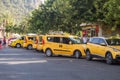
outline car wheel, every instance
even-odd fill
[[[78,59],[82,56],[81,55],[80,51],[75,51],[74,54],[75,58]]]
[[[89,50],[87,50],[86,53],[86,60],[90,61],[91,59],[92,61],[92,55],[91,55]]]
[[[49,49],[48,48],[45,52],[46,56],[50,57],[51,55],[52,57],[52,51]]]
[[[34,49],[38,52],[40,50],[36,49]]]
[[[20,48],[22,46],[20,44],[16,44],[16,48]]]
[[[107,53],[106,58],[106,63],[108,64],[112,64],[113,62],[113,58],[111,54],[112,53]]]
[[[33,49],[32,48],[32,45],[28,45],[27,48],[29,50]]]

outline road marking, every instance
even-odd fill
[[[23,64],[36,63],[46,63],[48,61],[46,60],[40,60],[38,61],[1,61],[0,64],[12,64],[10,65],[17,64]]]

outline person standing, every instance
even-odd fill
[[[3,41],[3,45],[6,46],[6,37],[4,35]]]
[[[0,49],[2,49],[2,40],[0,38]]]
[[[87,34],[84,34],[82,39],[83,41],[83,43],[87,43],[88,39]]]

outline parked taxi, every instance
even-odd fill
[[[24,40],[24,36],[23,36],[20,38],[12,40],[9,46],[19,48],[23,46]]]
[[[33,49],[33,46],[35,39],[36,41],[37,35],[26,35],[24,38],[24,40],[23,47],[29,50]]]
[[[120,38],[110,38],[98,37],[94,37],[92,38],[91,38],[89,42],[87,43],[86,56],[87,61],[88,60],[92,60],[95,56],[97,58],[101,58],[105,59],[107,64],[111,64],[117,61],[120,61]]]
[[[38,51],[42,51],[43,49],[42,45],[43,47],[42,40],[44,35],[38,35],[35,40],[33,45],[33,49],[36,49]]]
[[[83,46],[83,43],[81,39],[75,36],[69,35],[45,35],[43,38],[42,45],[43,43],[43,52],[44,52],[46,56],[60,55],[67,56],[73,56],[77,58],[82,58],[80,57],[85,56],[85,50]]]

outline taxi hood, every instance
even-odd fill
[[[113,46],[113,45],[109,47],[115,48],[120,50],[120,45],[116,46],[117,45]]]

